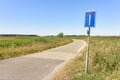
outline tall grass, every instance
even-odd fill
[[[23,37],[0,37],[0,59],[5,59],[7,58],[19,56],[28,54],[40,51],[51,48],[66,44],[70,42],[72,42],[72,40],[67,38],[53,37],[27,37],[21,36]]]
[[[81,56],[79,56],[75,58],[75,59],[71,61],[58,73],[56,75],[53,79],[54,80],[120,80],[120,37],[92,37],[91,40],[90,47],[89,64],[88,73],[86,76],[85,71],[85,56],[86,50],[85,48],[81,54],[83,55]]]

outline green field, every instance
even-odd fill
[[[60,70],[59,71],[53,78],[53,80],[120,80],[120,37],[91,37],[90,51],[89,60],[89,70],[87,76],[85,73],[85,58],[86,48],[80,53],[83,55],[78,56],[73,60],[69,62],[69,63],[65,65],[65,67]],[[87,38],[84,38],[84,40],[87,40]]]
[[[66,64],[64,68],[63,68],[54,76],[53,80],[120,80],[120,43],[120,37],[91,37],[90,49],[89,62],[89,70],[87,75],[86,75],[84,70],[85,68],[85,58],[86,48],[80,53],[83,55],[78,55],[75,59],[71,60],[68,64]],[[72,42],[72,39],[74,38],[81,39],[87,41],[87,37],[51,37],[39,37],[35,36],[31,37],[23,36],[15,36],[7,37],[1,36],[0,39],[0,57],[1,61],[3,59],[20,56],[23,55],[30,54],[36,52],[42,51],[47,49],[56,47]]]
[[[14,57],[28,54],[41,51],[51,48],[60,46],[61,45],[62,45],[72,42],[72,40],[67,38],[57,37],[42,37],[32,36],[34,37],[30,36],[32,37],[26,36],[9,36],[11,37],[0,36],[0,59],[4,59]]]

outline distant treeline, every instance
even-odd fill
[[[80,36],[84,37],[86,35],[64,35],[61,37],[82,37]],[[45,37],[60,37],[62,36],[54,35],[48,35]]]
[[[70,37],[77,37],[86,36],[84,35],[65,35],[63,36]]]
[[[36,35],[32,35],[20,34],[0,34],[0,36],[9,36],[7,37],[12,36],[38,36]]]
[[[0,34],[0,36],[7,36],[5,37],[14,36],[39,36],[37,35],[33,35],[21,34]],[[62,35],[65,37],[77,37],[84,36],[86,35]],[[48,36],[52,36],[55,37],[59,35],[46,35]]]

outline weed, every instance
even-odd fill
[[[60,73],[59,71],[53,79],[54,80],[120,80],[120,75],[119,77],[120,73],[120,37],[91,37],[90,48],[89,61],[88,74],[85,74],[85,70],[84,72],[85,66],[85,55],[86,51],[81,52],[82,56],[79,56],[75,58],[75,59],[71,61],[67,64],[66,65],[61,71]],[[59,76],[63,77],[63,74],[66,74],[66,77],[64,76],[65,79],[59,79]],[[88,40],[84,38],[82,38],[85,40]]]
[[[52,37],[25,37],[23,36],[19,37],[15,36],[17,37],[0,37],[0,59],[4,59],[18,56],[29,54],[36,52],[42,51],[50,48],[58,47],[58,46],[66,44],[72,42],[72,40],[68,38],[64,38]]]

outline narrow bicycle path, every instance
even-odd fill
[[[57,68],[55,67],[59,67],[59,65],[64,63],[64,62],[68,61],[76,56],[79,51],[86,45],[85,41],[79,40],[75,40],[71,43],[57,48],[50,49],[42,52],[36,53],[33,54],[20,57],[13,58],[5,60],[1,60],[0,63],[0,80],[47,80],[47,79],[49,80],[50,74]]]

